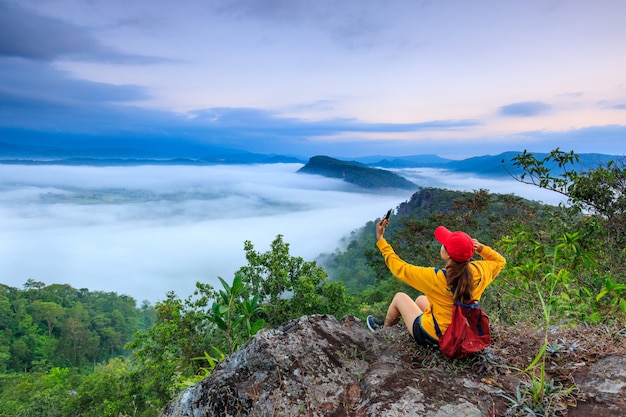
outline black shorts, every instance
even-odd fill
[[[431,346],[438,346],[438,341],[431,336],[423,329],[421,325],[421,321],[422,315],[420,315],[414,320],[413,325],[412,332],[413,330],[413,336],[417,344],[424,347]]]

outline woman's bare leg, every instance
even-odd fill
[[[397,293],[394,297],[388,309],[384,324],[385,327],[395,325],[402,318],[404,321],[410,334],[413,336],[413,332],[412,329],[414,320],[423,312],[415,301],[405,293]]]
[[[419,308],[423,311],[426,311],[427,308],[430,307],[430,303],[427,297],[428,296],[423,295],[419,295],[415,301],[415,302]]]

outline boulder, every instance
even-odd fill
[[[418,347],[412,340],[403,326],[399,325],[372,333],[355,317],[347,316],[340,320],[326,314],[300,317],[273,329],[260,330],[257,335],[215,368],[210,376],[186,390],[164,408],[160,417],[269,416],[353,416],[372,417],[391,416],[480,417],[508,415],[517,388],[524,386],[525,376],[519,372],[512,372],[506,361],[490,348],[485,353],[460,361],[447,361],[438,349]],[[596,416],[624,415],[624,355],[584,365],[584,377],[578,389],[589,393],[591,402],[572,402],[568,407],[579,405],[579,412],[602,409],[610,414],[596,414]],[[507,339],[506,351],[511,354],[515,346]],[[534,349],[534,339],[528,337],[526,345]],[[620,369],[610,373],[607,368]]]

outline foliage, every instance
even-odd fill
[[[0,284],[0,361],[0,372],[26,372],[49,369],[53,367],[93,367],[94,363],[105,362],[111,358],[128,355],[125,344],[131,340],[135,332],[150,324],[150,318],[153,313],[152,307],[145,302],[141,309],[137,309],[135,300],[130,297],[113,293],[91,292],[85,289],[75,289],[68,285],[53,284],[49,285],[29,279],[22,290]]]
[[[572,209],[562,212],[570,215],[566,218],[555,218],[563,228],[552,227],[546,243],[541,243],[541,237],[532,228],[525,228],[515,235],[507,236],[502,239],[506,252],[515,254],[516,265],[508,270],[511,279],[506,283],[512,294],[520,295],[525,291],[528,296],[531,284],[539,300],[543,316],[544,342],[535,358],[523,372],[528,376],[528,384],[518,387],[516,398],[508,397],[511,402],[509,415],[554,415],[566,409],[567,402],[576,386],[565,387],[547,379],[545,370],[547,352],[549,345],[548,335],[554,314],[561,318],[595,322],[616,316],[618,307],[621,312],[626,312],[626,303],[622,297],[626,286],[612,280],[615,273],[622,275],[623,267],[624,227],[626,201],[624,196],[626,171],[610,162],[606,166],[583,172],[568,169],[567,165],[579,160],[573,152],[565,153],[557,149],[540,161],[526,151],[514,159],[516,165],[524,170],[517,180],[562,193],[572,204]],[[598,302],[608,295],[614,310],[606,312]],[[552,175],[554,165],[563,170],[559,176]],[[593,216],[586,216],[579,214],[587,212]]]
[[[504,294],[514,294],[521,297],[526,304],[538,306],[537,298],[532,295],[530,286],[537,276],[544,276],[554,267],[563,271],[561,275],[562,284],[554,301],[560,318],[594,322],[616,318],[626,310],[624,299],[624,283],[626,255],[625,220],[625,188],[626,170],[621,163],[610,161],[605,165],[584,171],[577,171],[568,167],[579,159],[573,152],[565,153],[557,149],[540,161],[527,151],[514,158],[515,164],[523,169],[523,173],[515,177],[520,181],[558,192],[568,197],[571,206],[555,208],[544,224],[518,222],[509,234],[505,235],[500,243],[504,249],[510,262],[502,277]],[[559,252],[558,265],[552,265],[549,259],[557,259],[554,252]]]
[[[516,233],[510,236],[505,236],[499,243],[508,261],[508,266],[494,285],[503,304],[509,306],[507,321],[514,322],[528,316],[529,312],[540,315],[541,300],[536,290],[537,283],[543,288],[551,288],[555,293],[549,300],[552,307],[561,320],[598,322],[605,313],[604,307],[597,302],[595,295],[600,291],[603,273],[598,270],[598,262],[593,250],[594,244],[588,233],[581,229],[571,232],[564,230],[551,233],[538,233],[528,228],[519,227],[514,229]],[[535,306],[535,310],[528,311],[529,306]]]
[[[220,279],[224,289],[219,291],[219,298],[213,303],[209,320],[214,323],[223,335],[227,343],[229,353],[231,354],[239,348],[241,344],[255,335],[264,325],[264,319],[255,319],[263,309],[258,304],[259,294],[249,295],[250,289],[248,285],[243,284],[241,276],[236,274],[231,286],[221,278]],[[205,352],[205,358],[210,359]]]
[[[575,385],[564,387],[561,383],[557,383],[546,375],[546,363],[548,350],[550,346],[549,337],[549,331],[552,325],[553,314],[561,303],[559,288],[567,288],[570,280],[570,271],[566,268],[560,268],[561,260],[569,258],[568,253],[572,248],[579,253],[579,248],[577,244],[578,236],[566,234],[561,242],[551,252],[552,260],[550,271],[539,281],[534,282],[534,290],[540,301],[543,322],[544,336],[543,343],[534,359],[521,373],[528,379],[517,387],[515,398],[507,397],[511,402],[509,410],[509,415],[522,415],[543,416],[547,415],[551,416],[566,409],[567,400],[575,389]]]
[[[575,210],[592,215],[599,226],[597,240],[618,249],[605,252],[606,260],[603,266],[610,270],[623,276],[626,274],[626,250],[626,188],[626,165],[624,160],[610,161],[603,165],[596,166],[583,171],[573,170],[572,165],[580,159],[573,151],[564,152],[557,148],[541,160],[536,158],[534,154],[525,151],[513,159],[515,166],[523,170],[522,174],[513,176],[516,180],[560,193],[567,197]]]
[[[201,366],[198,371],[195,375],[184,379],[179,382],[179,386],[185,387],[186,388],[194,385],[203,379],[209,376],[215,367],[222,361],[226,358],[226,355],[220,350],[217,347],[213,346],[213,350],[217,353],[218,357],[214,357],[210,355],[206,352],[204,352],[204,356],[196,358],[194,360],[207,362],[207,366]]]
[[[604,288],[597,294],[596,299],[598,301],[604,297],[608,295],[610,299],[610,304],[614,306],[619,306],[619,308],[622,312],[626,313],[626,284],[619,284],[615,282],[608,276],[606,279]]]
[[[242,282],[249,286],[251,292],[258,295],[258,302],[262,305],[264,314],[263,318],[271,326],[275,326],[298,316],[309,314],[332,314],[340,316],[350,308],[352,300],[346,293],[344,285],[339,282],[328,282],[325,270],[314,261],[305,261],[300,257],[289,255],[289,244],[283,241],[282,235],[278,235],[271,244],[271,249],[264,253],[257,252],[250,241],[244,242],[244,248],[248,265],[241,267],[236,274],[241,276]]]
[[[128,348],[132,350],[131,360],[138,365],[135,370],[137,379],[141,380],[145,391],[158,402],[163,404],[171,398],[177,391],[176,385],[179,381],[195,374],[199,367],[193,359],[203,354],[204,350],[214,342],[216,338],[207,315],[207,305],[209,300],[213,298],[213,289],[209,286],[197,284],[196,292],[186,300],[182,300],[172,292],[168,293],[165,300],[157,303],[155,307],[157,312],[156,320],[153,326],[145,332],[137,334],[132,342],[128,343]]]

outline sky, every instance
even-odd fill
[[[626,3],[622,0],[455,0],[307,0],[0,0],[0,142],[20,142],[29,137],[15,132],[35,132],[45,141],[49,134],[79,137],[86,142],[118,145],[133,138],[215,144],[256,152],[306,156],[321,154],[337,157],[432,154],[455,159],[514,150],[544,152],[556,149],[624,155],[626,127]]]
[[[243,241],[250,241],[258,253],[270,250],[270,243],[280,234],[289,246],[290,254],[311,261],[342,248],[351,233],[409,200],[415,190],[398,190],[391,192],[369,192],[341,180],[297,173],[302,164],[219,165],[213,166],[133,166],[113,167],[0,164],[0,283],[19,289],[30,279],[47,284],[67,284],[77,289],[111,292],[131,296],[139,303],[146,300],[152,303],[163,300],[171,290],[181,299],[192,295],[197,281],[221,288],[218,276],[231,283],[235,272],[246,263]],[[411,169],[397,171],[419,185],[469,191],[483,188],[495,193],[514,193],[528,199],[554,204],[560,202],[560,195],[515,182],[512,178],[486,179],[467,174],[446,174],[436,169]],[[480,230],[467,231],[486,244]],[[433,252],[433,263],[441,262],[437,252]],[[371,243],[374,248],[375,237],[372,233]]]

